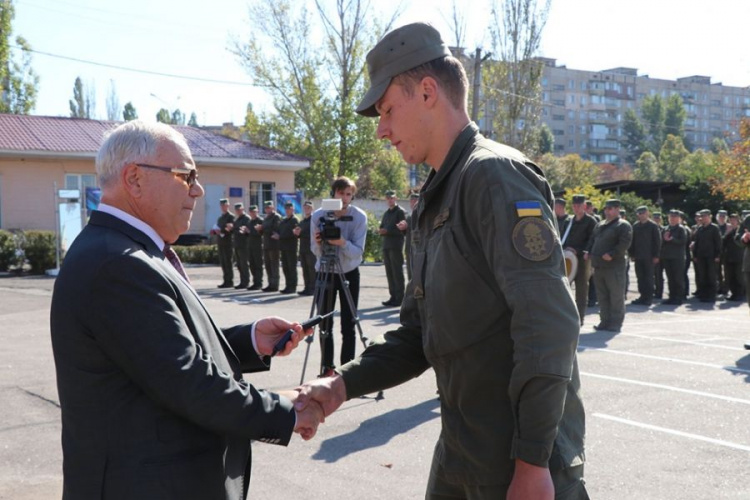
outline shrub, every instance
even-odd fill
[[[382,238],[379,234],[379,230],[380,222],[371,212],[367,212],[368,219],[367,228],[367,234],[364,252],[364,262],[382,262]]]
[[[27,231],[21,233],[21,245],[25,258],[29,265],[31,274],[43,274],[45,270],[53,268],[56,262],[55,234],[51,231]]]
[[[173,246],[173,248],[183,263],[198,264],[218,264],[218,250],[216,245],[193,245],[189,246]]]
[[[0,272],[9,270],[12,265],[16,265],[17,261],[15,237],[12,233],[4,230],[0,230]]]

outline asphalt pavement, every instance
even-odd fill
[[[622,333],[595,332],[591,326],[597,323],[597,308],[590,308],[580,337],[579,360],[587,419],[587,486],[592,499],[750,499],[747,472],[750,468],[750,351],[744,351],[743,343],[750,340],[747,305],[743,302],[691,303],[680,306],[629,306]],[[316,438],[306,442],[295,436],[287,448],[255,443],[250,498],[299,499],[422,499],[433,448],[440,430],[440,411],[431,370],[413,381],[385,392],[382,401],[371,396],[349,401],[320,427]],[[54,278],[0,275],[0,499],[31,500],[61,498],[60,414],[49,334],[49,308]],[[224,327],[274,314],[301,322],[311,311],[311,297],[216,289],[221,273],[217,266],[187,266],[188,274],[218,323]],[[398,309],[380,306],[388,298],[384,268],[376,264],[361,267],[360,319],[365,335],[372,338],[398,325]],[[302,344],[290,357],[276,359],[270,372],[247,376],[252,384],[269,390],[294,387],[300,382],[307,344]],[[317,376],[320,357],[317,339],[310,346],[305,378]]]

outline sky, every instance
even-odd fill
[[[180,109],[188,116],[194,111],[200,125],[218,125],[225,122],[243,123],[247,102],[252,102],[255,110],[272,111],[268,95],[254,85],[231,49],[234,40],[242,40],[250,30],[246,0],[15,0],[16,12],[12,34],[24,36],[36,52],[33,56],[33,67],[40,77],[39,93],[34,115],[68,116],[76,76],[96,88],[96,118],[106,119],[106,99],[113,84],[121,106],[132,101],[140,118],[153,121],[159,108]],[[712,0],[708,2],[678,2],[671,0],[552,0],[548,21],[544,30],[540,55],[553,58],[570,69],[601,70],[617,67],[632,67],[653,78],[672,79],[693,75],[711,76],[713,82],[742,87],[750,85],[750,56],[745,46],[745,23],[750,14],[750,0]],[[402,12],[395,26],[423,20],[436,26],[451,45],[450,17],[452,0],[401,0]],[[478,46],[490,50],[487,22],[490,18],[489,0],[459,0],[467,25],[466,47],[472,50]],[[371,10],[379,15],[392,13],[400,0],[371,0]],[[294,4],[315,11],[313,0],[293,0]],[[169,77],[165,74],[210,79],[214,82]],[[334,7],[336,0],[320,0]]]

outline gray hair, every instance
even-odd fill
[[[132,163],[145,162],[157,154],[158,146],[166,141],[173,142],[179,147],[189,150],[184,136],[168,125],[161,123],[149,123],[139,120],[133,120],[122,124],[106,133],[102,144],[97,154],[95,165],[100,186],[114,185],[123,167]]]

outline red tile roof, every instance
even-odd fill
[[[122,122],[81,119],[77,118],[0,114],[0,151],[21,151],[76,153],[96,153],[100,146],[105,132],[119,125]],[[184,135],[194,157],[198,158],[278,161],[307,162],[308,158],[291,154],[218,135],[202,129],[176,125],[175,128]]]

